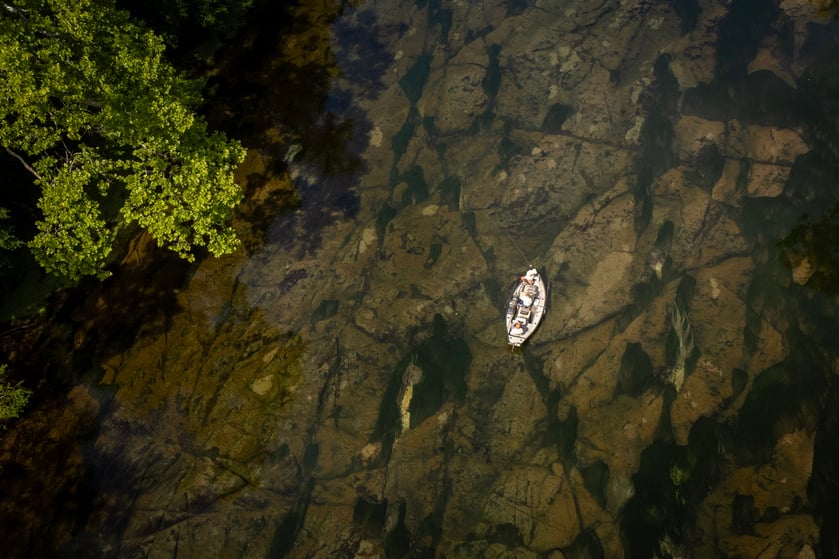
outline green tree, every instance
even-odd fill
[[[31,394],[31,391],[21,386],[21,383],[11,384],[5,381],[5,377],[7,370],[7,365],[0,365],[0,422],[4,422],[10,419],[17,418],[24,407],[26,405]]]
[[[51,273],[75,280],[88,275],[103,277],[118,233],[128,227],[143,227],[162,245],[191,261],[197,248],[205,247],[214,255],[230,253],[239,242],[230,224],[233,210],[243,196],[232,174],[245,155],[242,146],[218,133],[208,133],[206,122],[194,112],[201,101],[202,82],[182,77],[164,58],[164,45],[156,35],[131,19],[129,13],[117,9],[112,0],[17,0],[0,6],[0,144],[33,175],[35,187],[40,188],[40,216],[35,237],[27,243],[39,263]]]

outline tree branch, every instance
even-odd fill
[[[31,173],[39,180],[41,180],[41,176],[37,172],[30,164],[23,159],[23,157],[9,148],[6,148],[6,152],[17,160]]]
[[[21,10],[13,5],[6,2],[2,2],[2,6],[5,11],[12,14],[16,14],[21,11]]]

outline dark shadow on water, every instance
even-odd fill
[[[657,442],[643,451],[638,472],[632,477],[636,492],[623,509],[621,521],[621,532],[628,558],[670,557],[662,550],[661,543],[665,536],[676,546],[684,550],[691,549],[705,537],[694,531],[695,517],[698,505],[718,479],[722,457],[719,430],[714,421],[706,418],[700,418],[694,425],[689,435],[687,446],[679,446],[672,442]]]
[[[44,393],[66,393],[66,389],[81,381],[99,383],[101,372],[99,363],[128,349],[140,334],[159,335],[169,330],[171,317],[182,310],[177,302],[177,291],[186,285],[195,266],[166,250],[152,248],[139,261],[116,268],[112,276],[102,282],[89,278],[81,281],[77,286],[56,292],[50,298],[45,316],[49,323],[38,326],[38,320],[33,323],[33,336],[13,334],[0,339],[7,356],[6,360],[13,368],[26,372],[29,384],[45,383]]]
[[[759,47],[767,45],[781,62],[792,54],[791,23],[780,17],[776,2],[734,1],[720,26],[715,80],[684,92],[682,112],[714,120],[738,119],[742,124],[785,127],[801,126],[811,150],[795,161],[783,193],[776,198],[753,198],[731,213],[750,243],[759,248],[755,260],[757,268],[746,295],[746,322],[742,339],[747,359],[758,350],[762,330],[768,323],[782,332],[789,355],[782,361],[756,374],[739,369],[730,371],[733,396],[728,403],[743,399],[736,417],[723,423],[703,417],[694,424],[686,447],[674,443],[668,416],[663,414],[652,445],[643,452],[640,466],[633,480],[636,491],[622,513],[621,530],[629,557],[665,556],[661,541],[665,537],[680,551],[690,550],[704,537],[696,532],[696,515],[700,501],[719,480],[723,453],[739,465],[759,465],[770,461],[775,446],[783,435],[799,430],[817,434],[809,495],[821,525],[824,557],[838,555],[839,516],[834,512],[839,486],[836,474],[836,384],[831,365],[839,356],[834,339],[839,323],[835,294],[839,292],[839,209],[839,133],[834,125],[839,114],[839,73],[834,53],[839,42],[839,27],[835,21],[811,25],[799,58],[807,67],[795,87],[768,71],[746,72]],[[758,510],[752,495],[732,496],[732,530],[739,534],[756,533],[761,522],[771,522],[784,514],[776,509]],[[630,396],[644,390],[650,369],[640,348],[626,348],[618,383],[619,389]],[[724,159],[719,147],[708,145],[700,153],[690,180],[709,191],[721,175]],[[790,280],[794,268],[806,257],[813,266],[813,274],[803,287]],[[678,289],[677,298],[687,309],[692,289],[686,284]],[[752,161],[741,162],[741,184],[748,180]],[[636,202],[644,203],[643,188],[636,191]],[[792,508],[801,512],[807,506],[799,501]],[[667,360],[672,363],[673,344],[671,339]],[[665,409],[675,395],[665,393]],[[656,176],[653,168],[646,166],[647,177]]]
[[[822,362],[820,349],[813,346],[812,342],[799,332],[790,340],[791,354],[786,360],[763,371],[756,377],[736,418],[731,434],[732,440],[731,451],[740,464],[756,464],[769,462],[775,443],[785,434],[801,428],[813,431],[816,427],[824,396],[828,391],[829,366]]]
[[[465,376],[471,364],[472,354],[465,341],[452,335],[449,331],[449,326],[441,315],[435,315],[430,334],[402,359],[393,372],[382,398],[377,422],[371,439],[382,441],[383,450],[375,463],[381,466],[385,465],[390,456],[393,443],[403,428],[400,407],[403,395],[408,383],[413,385],[413,393],[409,406],[411,429],[438,411],[445,402],[463,400],[466,390]],[[409,378],[408,370],[409,366],[421,369],[421,379]],[[418,332],[417,336],[423,336],[423,332]]]
[[[421,97],[424,86],[430,73],[431,55],[425,54],[421,54],[413,63],[402,78],[398,82],[401,88],[412,105],[416,103]]]
[[[378,537],[382,532],[385,526],[388,504],[386,499],[381,502],[372,499],[359,497],[356,501],[353,510],[353,522],[358,528],[363,537],[374,538]]]
[[[713,120],[725,121],[735,118],[744,123],[751,123],[760,125],[788,127],[794,125],[798,119],[795,110],[795,103],[798,94],[793,87],[770,71],[761,70],[742,77],[736,84],[732,85],[717,78],[710,83],[703,83],[685,92],[682,110],[685,115],[694,115]]]
[[[37,394],[39,409],[28,413],[25,419],[15,425],[17,435],[40,441],[36,466],[24,440],[20,453],[7,456],[2,460],[0,476],[0,524],[3,528],[1,538],[4,557],[42,558],[94,556],[95,542],[73,537],[83,528],[93,512],[99,491],[100,468],[91,457],[96,436],[96,418],[92,416],[60,427],[69,431],[72,436],[59,441],[54,440],[56,425],[43,410],[67,408],[73,404],[64,394],[47,394],[40,390]],[[90,550],[83,554],[73,550]],[[51,483],[58,478],[60,484]],[[65,548],[63,555],[57,550]]]
[[[310,480],[303,491],[294,508],[285,515],[277,525],[267,554],[266,559],[281,559],[288,556],[293,548],[296,539],[303,526],[312,490],[314,486],[314,481]]]
[[[647,113],[639,138],[639,153],[634,164],[635,178],[629,187],[635,201],[634,218],[635,231],[643,231],[649,224],[652,214],[652,200],[650,190],[653,183],[657,178],[677,162],[673,144],[674,135],[672,119],[676,113],[679,90],[678,83],[670,68],[670,56],[662,55],[655,61],[653,82],[644,94],[642,102]]]
[[[562,126],[567,119],[573,112],[573,107],[568,105],[558,104],[558,103],[551,106],[542,124],[541,129],[544,132],[548,134],[559,134],[562,130]]]
[[[653,365],[649,356],[643,349],[641,343],[628,343],[623,354],[617,377],[615,396],[624,395],[632,397],[637,397],[653,386],[656,380]]]
[[[826,396],[815,438],[813,468],[808,488],[808,496],[816,510],[816,518],[822,527],[819,547],[822,557],[839,557],[839,510],[836,506],[836,498],[839,492],[839,439],[836,435],[839,430],[839,383],[833,374],[830,381],[830,387]]]
[[[701,147],[692,168],[687,172],[687,178],[711,194],[713,188],[721,177],[724,169],[726,159],[720,148],[717,144],[709,144]]]
[[[607,503],[607,490],[610,472],[608,465],[601,461],[597,461],[587,467],[581,468],[581,472],[585,487],[594,498],[601,508],[606,509]]]
[[[298,208],[275,217],[268,226],[264,242],[281,246],[288,250],[295,250],[302,254],[310,253],[320,247],[322,239],[319,232],[339,219],[349,219],[355,216],[360,208],[360,199],[352,189],[356,186],[356,177],[352,175],[343,175],[335,177],[315,177],[294,181],[301,198]]]
[[[732,2],[728,13],[719,24],[715,78],[709,83],[703,83],[685,92],[682,109],[683,114],[724,121],[736,119],[743,123],[787,127],[795,125],[799,118],[797,103],[802,93],[771,71],[764,70],[748,73],[748,66],[762,45],[768,44],[775,55],[783,62],[791,62],[794,52],[793,23],[782,17],[776,2],[755,2],[747,0],[739,0]]]
[[[513,523],[503,523],[495,526],[493,530],[487,537],[487,542],[499,544],[508,548],[516,548],[521,547],[524,543],[524,539],[519,529]]]
[[[406,505],[402,500],[392,505],[395,510],[396,522],[394,527],[386,534],[384,542],[385,554],[386,557],[396,559],[409,556],[412,538],[410,532],[405,525]]]
[[[335,300],[323,300],[313,312],[311,318],[312,324],[332,317],[336,315],[341,301]]]
[[[681,34],[684,35],[694,30],[696,27],[698,17],[701,11],[698,0],[668,0],[668,2],[680,18],[681,22]]]
[[[462,400],[466,390],[465,376],[471,364],[472,356],[468,346],[462,339],[452,337],[447,331],[448,326],[440,315],[435,315],[431,338],[419,346],[412,354],[413,362],[422,369],[422,379],[414,387],[413,397],[410,404],[411,420],[411,428],[417,425],[438,411],[444,402]]]
[[[376,15],[372,10],[356,10],[351,2],[340,4],[307,4],[288,8],[287,16],[278,20],[270,15],[274,7],[260,3],[252,15],[251,22],[231,49],[222,58],[220,77],[215,79],[217,107],[213,114],[219,126],[267,159],[267,177],[249,177],[249,193],[288,172],[294,177],[296,198],[284,196],[268,211],[254,211],[247,219],[260,220],[265,231],[264,242],[307,253],[321,246],[320,231],[338,219],[352,218],[359,211],[358,177],[364,170],[359,154],[367,148],[372,123],[366,114],[353,100],[360,97],[375,98],[384,88],[382,77],[392,61],[392,55],[379,40]],[[278,21],[280,26],[266,25],[265,21]]]
[[[746,76],[748,64],[753,60],[764,38],[771,34],[780,11],[775,1],[756,2],[752,0],[734,0],[730,5],[727,15],[719,23],[716,63],[716,76],[728,83],[737,82]]]
[[[568,548],[563,550],[563,556],[576,559],[607,559],[605,551],[594,526],[585,529],[579,534]]]
[[[381,79],[393,62],[393,56],[387,49],[387,45],[379,41],[376,35],[378,31],[377,17],[372,9],[352,10],[351,15],[339,19],[333,27],[334,38],[339,50],[337,64],[341,71],[341,78],[351,83],[368,99],[376,98],[386,88]]]

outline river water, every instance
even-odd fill
[[[836,393],[836,270],[839,86],[834,57],[839,25],[808,2],[402,2],[388,0],[300,6],[287,21],[263,12],[218,65],[211,121],[249,147],[239,178],[248,196],[236,224],[245,244],[238,254],[185,267],[137,240],[137,250],[110,282],[64,299],[43,336],[19,341],[27,364],[60,378],[67,389],[42,399],[2,437],[4,542],[15,557],[684,557],[833,556],[835,445],[829,436]],[[502,323],[507,294],[531,263],[548,280],[548,314],[524,349],[508,348]]]

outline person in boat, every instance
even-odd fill
[[[525,331],[523,322],[520,320],[515,320],[511,329],[510,332],[513,335],[522,335]]]
[[[534,268],[532,268],[527,271],[525,275],[520,278],[522,282],[529,285],[533,285],[538,275],[538,271]]]
[[[527,294],[521,294],[518,300],[518,304],[519,304],[517,308],[522,307],[522,306],[526,308],[531,306],[533,304],[533,300],[531,296]]]

